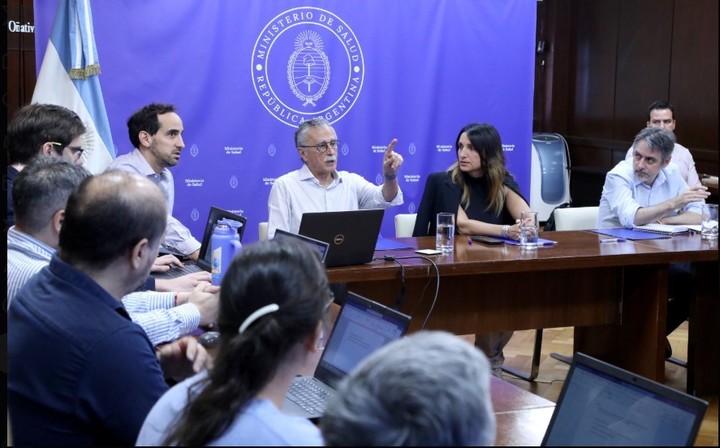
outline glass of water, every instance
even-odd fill
[[[704,204],[702,212],[701,231],[701,238],[704,240],[718,240],[718,204]]]
[[[454,249],[455,223],[455,215],[452,213],[438,213],[436,219],[436,250],[445,253],[452,253]]]
[[[538,244],[538,229],[539,231],[538,213],[533,211],[521,212],[520,225],[520,244],[522,248],[531,249],[537,248]]]

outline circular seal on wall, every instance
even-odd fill
[[[266,110],[278,120],[294,128],[304,121],[321,116],[332,124],[344,117],[356,103],[362,89],[364,78],[364,60],[360,44],[355,34],[345,21],[330,11],[314,7],[298,7],[282,12],[268,22],[260,33],[254,46],[251,61],[251,76],[258,99]]]

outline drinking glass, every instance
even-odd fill
[[[455,215],[452,213],[438,213],[436,219],[436,250],[440,251],[443,253],[452,253],[454,249],[455,219]]]
[[[704,204],[702,212],[701,231],[701,239],[706,240],[718,240],[718,204]]]
[[[520,220],[520,244],[522,248],[529,249],[533,249],[537,247],[538,243],[538,229],[539,231],[538,213],[533,211],[529,211],[527,212],[522,212]]]

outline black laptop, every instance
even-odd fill
[[[329,243],[329,250],[324,264],[328,267],[332,267],[363,264],[372,261],[384,214],[384,209],[371,209],[310,213],[303,213],[298,234]]]
[[[162,279],[169,279],[196,272],[202,271],[211,272],[212,255],[210,246],[213,232],[219,220],[229,220],[239,224],[236,227],[241,242],[242,240],[246,225],[246,218],[215,206],[211,206],[205,228],[197,261],[188,260],[183,262],[184,266],[181,268],[173,268],[166,272],[152,274],[155,278]]]
[[[398,339],[406,333],[410,320],[409,316],[352,292],[348,292],[313,376],[300,376],[295,379],[286,397],[282,411],[287,414],[314,419],[320,417],[324,411],[326,401],[334,393],[336,384],[365,358],[376,350],[390,342]]]
[[[305,236],[296,234],[280,229],[276,229],[273,239],[284,240],[290,240],[299,241],[313,249],[318,256],[321,262],[325,262],[329,247],[329,243]]]
[[[708,406],[705,401],[581,353],[576,353],[541,446],[692,446]]]

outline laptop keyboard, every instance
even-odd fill
[[[170,279],[179,277],[185,275],[202,271],[200,267],[193,263],[189,264],[187,263],[180,267],[174,267],[170,270],[166,272],[153,274],[151,274],[157,278],[166,279]]]
[[[296,379],[292,384],[287,395],[288,399],[296,404],[306,411],[312,413],[316,413],[321,414],[324,410],[327,399],[332,396],[332,392],[317,384],[313,378],[307,377]]]

